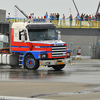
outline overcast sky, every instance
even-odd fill
[[[53,13],[58,13],[60,14],[60,18],[62,18],[62,14],[64,13],[66,17],[68,17],[70,13],[70,10],[69,10],[71,7],[71,12],[74,17],[75,17],[77,13],[73,3],[72,0],[0,0],[0,9],[2,9],[6,10],[6,15],[7,17],[7,13],[11,13],[11,17],[15,17],[14,8],[15,10],[14,6],[16,5],[22,9],[28,16],[29,14],[34,12],[34,13],[36,17],[40,16],[44,16],[45,12],[48,12],[48,14]],[[95,14],[100,0],[74,0],[76,4],[80,14],[82,13],[89,14]],[[24,17],[18,10],[18,18],[24,18]]]

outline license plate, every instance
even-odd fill
[[[63,62],[57,62],[57,65],[59,65],[63,64]]]

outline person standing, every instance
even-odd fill
[[[58,12],[56,16],[57,20],[57,26],[59,22],[59,18],[60,16]]]
[[[80,17],[80,19],[82,22],[84,17],[83,13],[82,13]]]
[[[47,20],[48,16],[48,13],[46,12],[45,17]]]
[[[54,13],[54,20],[58,20],[57,19],[56,15],[58,14]]]
[[[74,19],[76,20],[76,24],[79,25],[80,17],[79,12],[76,17]]]
[[[34,19],[34,13],[31,14],[31,19]]]
[[[72,26],[72,23],[73,17],[71,13],[70,15],[67,19],[69,18],[71,26]]]
[[[63,26],[65,26],[65,17],[64,13],[62,18],[63,22]]]
[[[8,13],[7,17],[7,21],[10,22],[11,22],[10,19],[10,13]]]
[[[98,13],[97,16],[97,21],[100,21],[100,13]]]
[[[50,22],[52,22],[53,16],[51,12],[50,15]]]
[[[91,15],[88,16],[88,21],[91,21]]]
[[[31,15],[32,15],[30,12],[29,19],[31,19]]]
[[[85,17],[85,21],[88,21],[88,13]]]
[[[10,18],[10,14],[9,12],[7,18],[9,19]]]

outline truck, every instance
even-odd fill
[[[0,64],[9,65],[13,68],[17,66],[18,67],[22,67],[22,65],[25,69],[32,70],[36,70],[40,67],[38,66],[46,66],[54,68],[55,70],[59,70],[63,69],[68,62],[67,55],[67,45],[65,41],[64,43],[61,39],[60,31],[58,30],[56,30],[56,26],[53,24],[47,21],[45,20],[47,19],[33,19],[32,21],[28,22],[18,22],[12,23],[11,27],[11,31],[9,34],[9,36],[0,34],[1,40],[2,42],[7,44],[9,46],[4,48],[0,50],[2,51],[0,54]],[[5,50],[6,52],[6,53],[4,52]]]
[[[35,19],[29,19],[29,21],[25,22],[14,22],[8,25],[7,28],[0,29],[4,32],[0,34],[0,64],[3,65],[9,65],[13,68],[18,67],[22,67],[29,70],[37,70],[41,65],[41,67],[46,66],[51,67],[56,70],[60,70],[64,68],[69,61],[69,53],[67,53],[67,44],[61,40],[61,36],[60,31],[56,29],[56,26],[47,19],[43,18],[37,18],[39,19],[33,18]],[[28,17],[28,15],[23,12],[16,4],[15,6],[27,19]],[[8,20],[10,19],[6,19],[10,22],[12,22]],[[5,30],[5,29],[6,29],[6,33]],[[68,54],[68,59],[67,57]],[[2,27],[4,27],[3,25]],[[8,27],[9,25],[9,29]]]

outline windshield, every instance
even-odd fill
[[[55,29],[29,29],[28,32],[30,41],[35,41],[48,40],[57,40],[57,35],[55,31]]]

